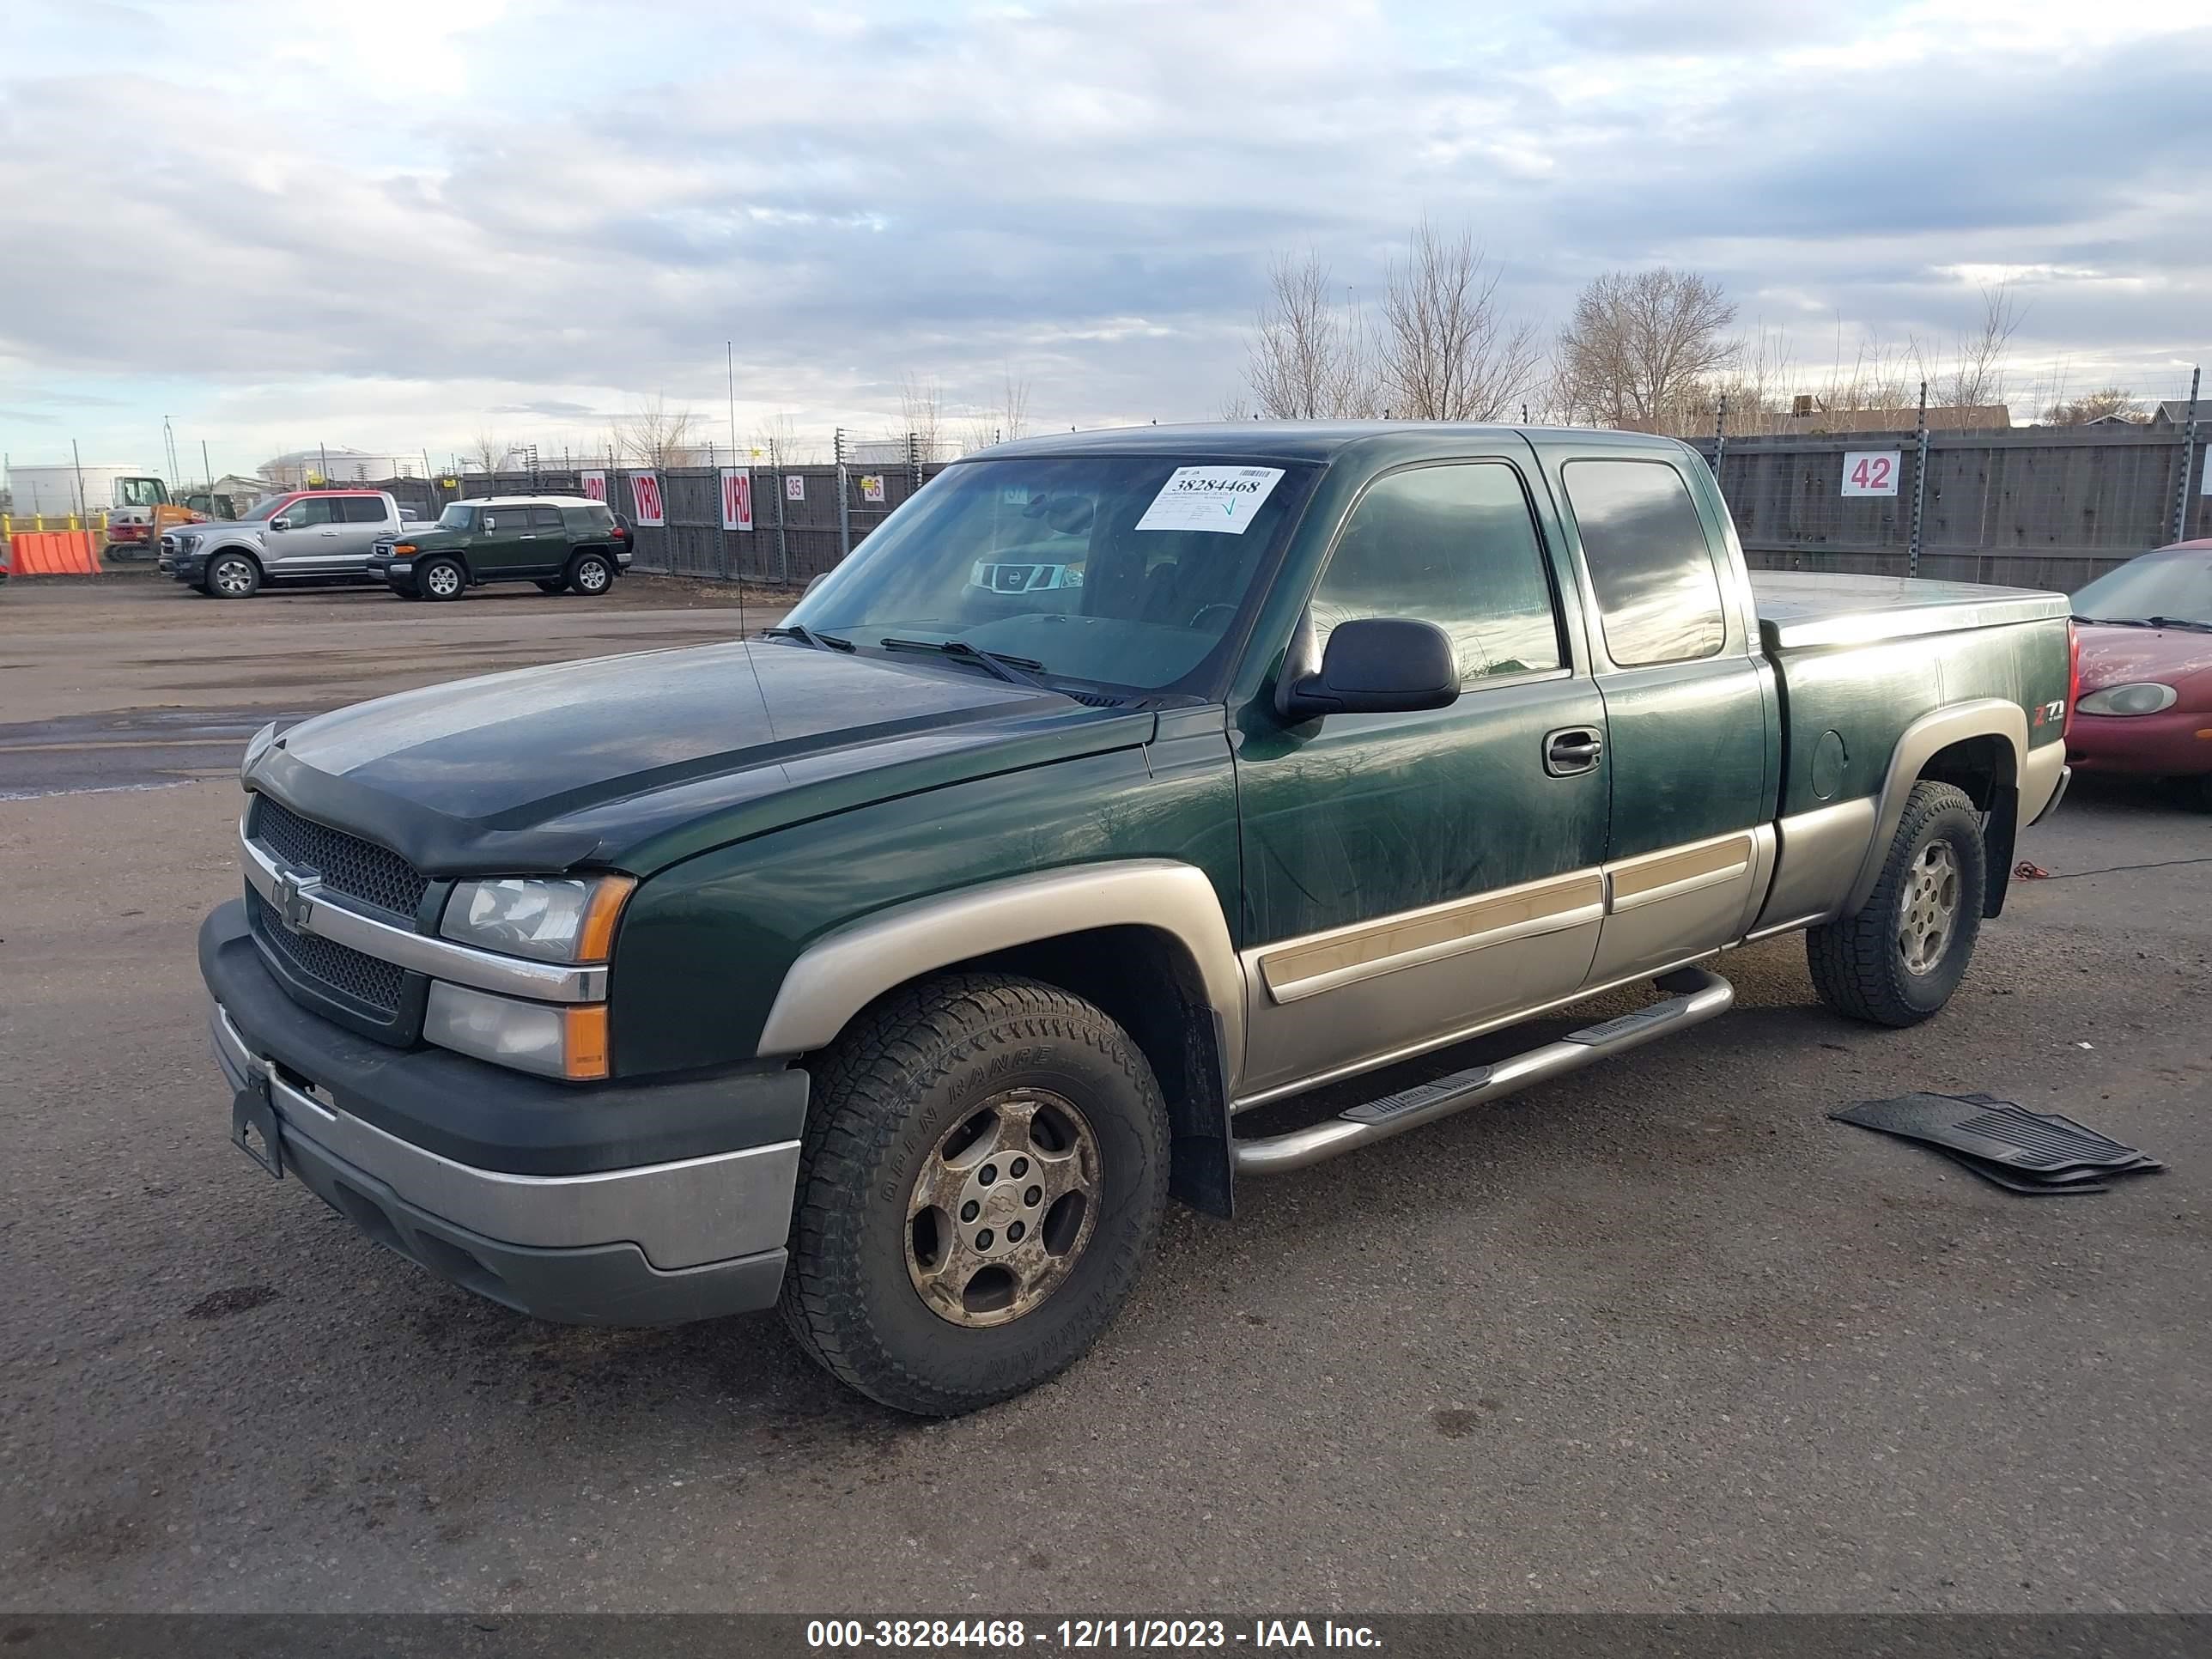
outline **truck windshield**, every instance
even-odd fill
[[[1146,692],[1200,691],[1218,671],[1229,637],[1310,486],[1314,469],[1165,456],[982,460],[951,466],[896,512],[790,613],[787,622],[874,651],[888,641],[962,644],[1006,659],[1037,665],[1041,675]]]

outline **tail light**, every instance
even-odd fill
[[[627,526],[618,522],[614,527],[611,533],[616,539],[620,540],[628,538],[630,532]]]
[[[2062,739],[2069,736],[2076,705],[2081,695],[2081,641],[2076,624],[2069,619],[2069,680],[2064,711],[2062,719]]]

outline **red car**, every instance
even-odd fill
[[[2212,806],[2212,538],[2179,543],[2140,556],[2097,578],[2072,596],[2080,648],[2080,688],[2067,740],[2069,763],[2085,772],[2157,775],[2188,780]]]

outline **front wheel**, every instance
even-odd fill
[[[457,561],[441,557],[418,567],[414,574],[417,591],[428,599],[440,602],[459,598],[466,585],[465,573]]]
[[[1944,1008],[1961,982],[1975,947],[1986,889],[1986,859],[1980,813],[1963,792],[1950,785],[1923,781],[1914,784],[1873,893],[1857,912],[1811,930],[1806,938],[1808,963],[1816,991],[1832,1008],[1851,1018],[1899,1028],[1919,1023]]]
[[[256,595],[261,585],[261,571],[254,560],[242,554],[224,554],[217,556],[207,570],[204,580],[206,591],[215,597],[224,599],[245,599]]]
[[[1091,1347],[1130,1293],[1158,1234],[1168,1188],[1170,1132],[1153,1070],[1124,1030],[1094,1006],[1049,986],[1006,975],[958,975],[925,981],[861,1017],[817,1068],[805,1133],[782,1310],[802,1349],[842,1381],[884,1404],[919,1415],[952,1416],[1011,1397],[1054,1376]]]

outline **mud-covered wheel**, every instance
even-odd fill
[[[1914,1025],[1942,1009],[1961,982],[1976,945],[1985,892],[1986,859],[1980,814],[1963,792],[1949,785],[1923,781],[1914,785],[1872,895],[1856,913],[1809,931],[1807,939],[1808,965],[1816,991],[1831,1006],[1849,1017],[1894,1027]]]
[[[815,1068],[781,1308],[803,1350],[844,1382],[884,1404],[919,1415],[952,1416],[1015,1395],[1056,1375],[1091,1347],[1132,1291],[1157,1236],[1168,1188],[1170,1141],[1164,1103],[1151,1066],[1126,1031],[1094,1006],[1051,987],[1007,975],[942,976],[892,995],[860,1017]]]

